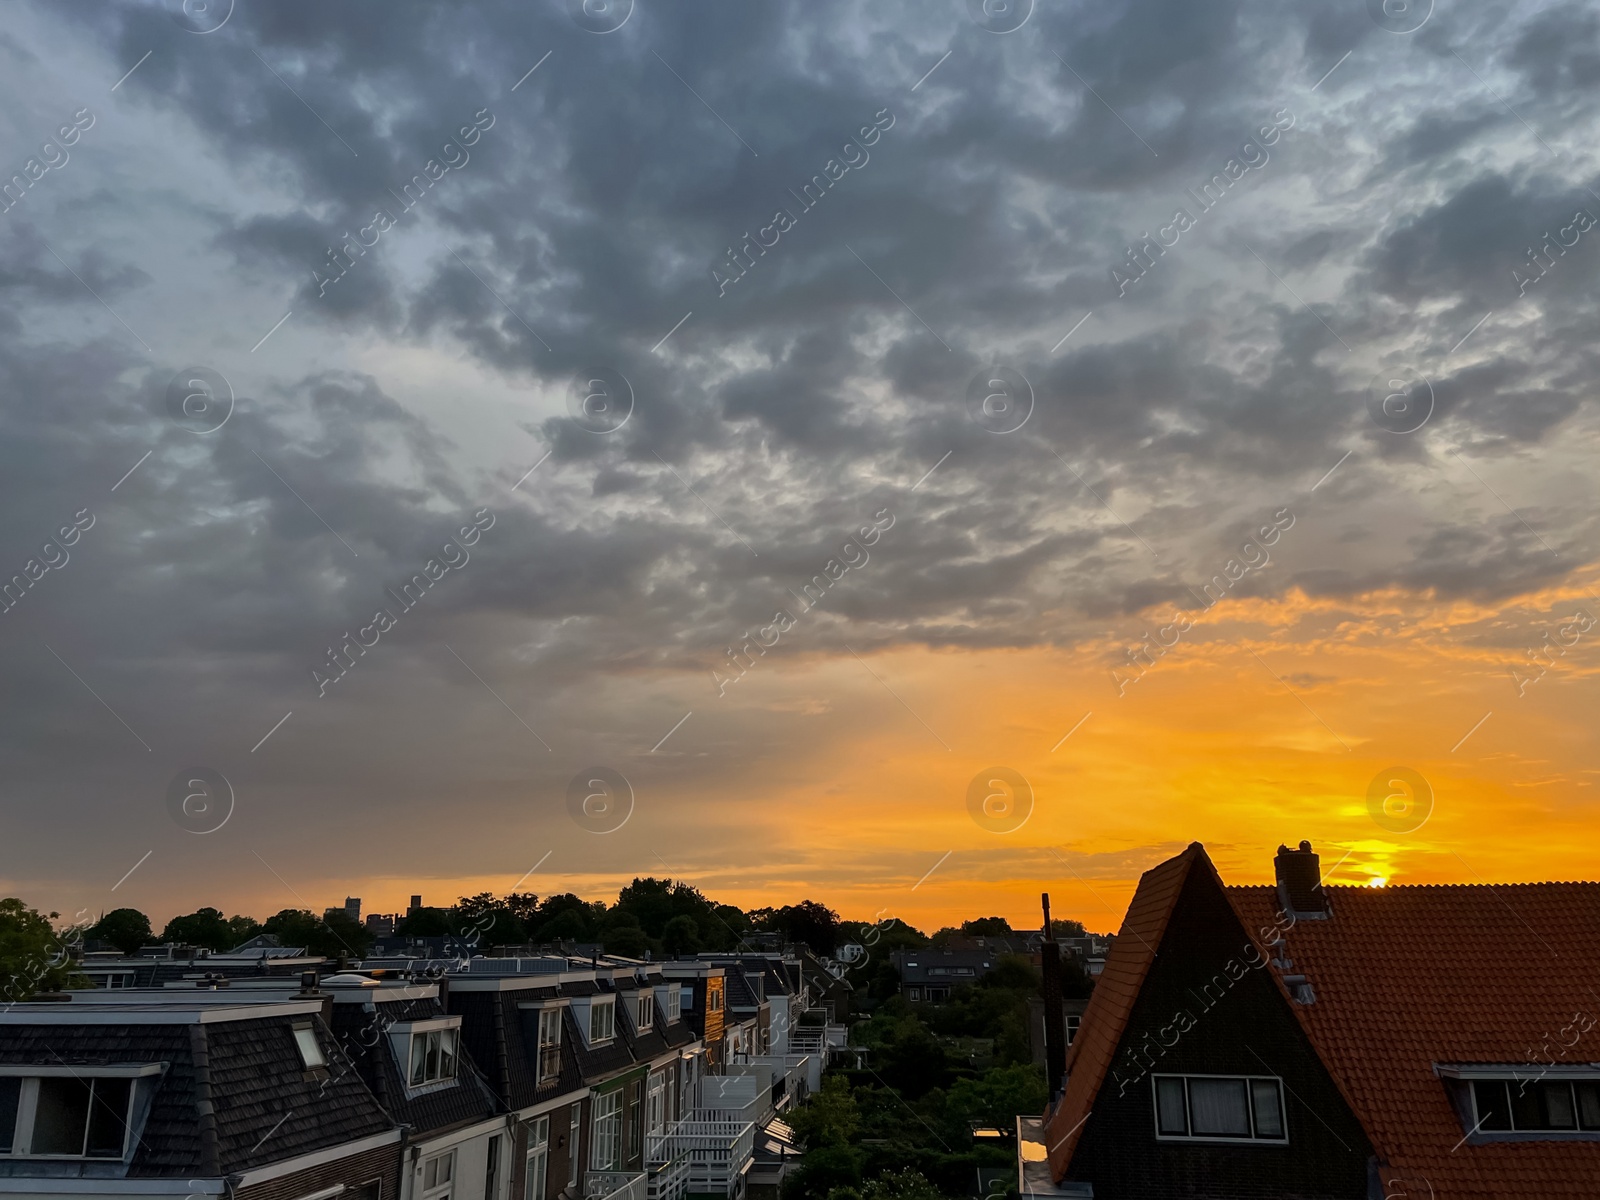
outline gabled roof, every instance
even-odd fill
[[[1049,1115],[1044,1130],[1052,1173],[1058,1180],[1067,1169],[1083,1127],[1117,1051],[1128,1019],[1184,884],[1192,870],[1216,871],[1202,845],[1195,841],[1180,854],[1144,872],[1083,1015],[1078,1035],[1069,1047],[1066,1059],[1067,1082],[1060,1102]]]
[[[1438,1197],[1593,1197],[1600,1193],[1600,1141],[1463,1142],[1464,1129],[1433,1066],[1451,1063],[1515,1064],[1600,1061],[1600,1029],[1577,1038],[1574,1016],[1600,1017],[1600,882],[1543,884],[1357,887],[1326,886],[1331,919],[1299,922],[1285,934],[1293,974],[1307,976],[1316,1001],[1290,1006],[1386,1165],[1385,1178],[1428,1179]],[[1280,905],[1274,886],[1225,888],[1246,929],[1273,925]],[[1110,974],[1110,958],[1095,997]]]

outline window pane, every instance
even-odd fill
[[[314,1030],[307,1028],[295,1028],[294,1035],[302,1060],[308,1069],[326,1066],[326,1060],[318,1044]]]
[[[425,1077],[429,1082],[439,1078],[440,1062],[440,1049],[441,1037],[439,1031],[433,1031],[426,1034],[426,1062]]]
[[[1158,1132],[1164,1135],[1185,1136],[1188,1132],[1185,1114],[1184,1084],[1182,1079],[1170,1078],[1157,1078],[1155,1085],[1156,1089],[1158,1120]]]
[[[88,1082],[69,1077],[47,1077],[39,1080],[39,1090],[31,1149],[34,1154],[80,1156],[83,1151],[91,1089]]]
[[[1543,1114],[1545,1126],[1552,1129],[1572,1129],[1576,1127],[1575,1111],[1570,1083],[1566,1082],[1541,1084]]]
[[[133,1081],[128,1079],[99,1079],[94,1081],[93,1099],[89,1120],[87,1152],[90,1157],[119,1158],[123,1155],[130,1096]]]
[[[1189,1080],[1192,1131],[1195,1136],[1244,1137],[1251,1136],[1245,1083],[1243,1079],[1194,1078]]]
[[[0,1078],[0,1152],[12,1152],[14,1145],[14,1135],[20,1092],[21,1078]]]
[[[421,1034],[413,1034],[411,1038],[411,1058],[409,1082],[414,1087],[424,1082],[426,1065],[426,1036]]]
[[[1514,1126],[1517,1130],[1537,1130],[1544,1127],[1544,1119],[1538,1085],[1524,1081],[1508,1085],[1512,1118]]]
[[[458,1031],[451,1029],[440,1031],[440,1050],[439,1079],[454,1079],[456,1072],[456,1046]]]
[[[1283,1134],[1283,1125],[1279,1087],[1275,1080],[1252,1080],[1251,1086],[1256,1136],[1264,1138],[1281,1138]]]
[[[1475,1081],[1472,1085],[1479,1122],[1478,1129],[1498,1131],[1511,1129],[1510,1108],[1507,1096],[1507,1085],[1500,1081]]]
[[[525,1174],[524,1200],[544,1200],[547,1168],[547,1153],[541,1150],[528,1155]]]
[[[1582,1128],[1589,1130],[1600,1130],[1600,1083],[1580,1082],[1575,1085],[1579,1117]],[[0,1127],[3,1127],[3,1108],[0,1108]],[[4,1099],[0,1099],[1,1106]]]

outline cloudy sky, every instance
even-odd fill
[[[853,916],[897,915],[922,926],[987,911],[1031,919],[1040,889],[1094,928],[1114,928],[1140,870],[1199,839],[1234,882],[1266,879],[1277,843],[1311,838],[1340,882],[1593,878],[1600,529],[1596,513],[1600,18],[1584,4],[1122,0],[1113,3],[539,0],[464,5],[133,0],[96,6],[16,5],[1,36],[0,478],[2,891],[67,914],[131,903],[161,918],[205,904],[258,914],[363,896],[368,912],[490,888],[605,895],[634,874],[669,874],[746,905],[819,898]]]

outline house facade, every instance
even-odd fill
[[[1295,1197],[1299,1200],[1383,1200],[1387,1197],[1571,1197],[1600,1195],[1600,1071],[1581,1050],[1586,1014],[1600,1009],[1591,987],[1600,963],[1600,884],[1358,888],[1322,886],[1319,858],[1306,842],[1275,857],[1276,886],[1226,887],[1199,843],[1145,873],[1066,1057],[1064,1082],[1043,1118],[1019,1118],[1019,1184],[1025,1195],[1116,1198]],[[1529,960],[1508,971],[1500,947],[1524,945]]]

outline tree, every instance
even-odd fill
[[[961,933],[968,936],[1004,936],[1011,935],[1015,932],[1005,917],[993,916],[962,922]]]
[[[1051,922],[1052,933],[1057,939],[1088,936],[1085,927],[1076,920],[1060,918],[1054,918]]]
[[[232,949],[236,944],[233,931],[221,911],[210,907],[202,907],[193,913],[172,918],[167,924],[162,935],[162,941],[189,945],[220,953]]]
[[[117,908],[103,915],[101,919],[86,931],[86,936],[108,942],[125,955],[135,955],[140,948],[153,940],[153,933],[149,917],[140,911],[132,908]]]
[[[604,935],[602,943],[606,953],[629,958],[644,958],[651,950],[649,940],[638,927],[625,925],[610,928]]]
[[[675,956],[693,955],[699,951],[702,946],[699,929],[694,919],[686,915],[678,915],[669,920],[663,930],[661,937],[663,951],[667,954]]]
[[[979,1078],[958,1080],[949,1089],[945,1102],[945,1109],[953,1130],[963,1133],[974,1123],[994,1128],[1013,1129],[1017,1114],[1043,1112],[1048,1100],[1046,1080],[1042,1068],[1029,1063],[991,1068]]]
[[[452,911],[454,932],[475,947],[488,947],[520,944],[528,940],[524,924],[506,901],[499,900],[490,893],[485,892],[471,897],[462,897]]]
[[[840,941],[841,923],[838,914],[821,903],[806,899],[796,905],[783,907],[773,912],[770,918],[772,927],[783,934],[788,941],[805,943],[817,956],[830,956]]]
[[[341,909],[333,909],[320,918],[308,910],[285,909],[268,919],[262,926],[263,932],[273,934],[283,946],[304,947],[309,954],[335,959],[342,954],[354,957],[362,957],[370,947],[374,935],[352,919]]]
[[[922,1174],[911,1167],[900,1170],[883,1172],[862,1186],[859,1193],[862,1200],[943,1200],[942,1193]]]
[[[263,932],[262,926],[254,918],[242,915],[236,915],[226,919],[231,938],[231,948],[236,948],[251,940]]]
[[[829,1074],[823,1077],[822,1088],[789,1114],[787,1122],[800,1138],[808,1151],[823,1147],[848,1145],[856,1136],[860,1127],[860,1113],[855,1097],[846,1079],[841,1075]]]
[[[447,910],[436,907],[420,907],[411,911],[396,924],[395,933],[402,936],[415,937],[436,937],[447,936],[452,933],[450,917]]]
[[[70,929],[58,933],[50,922],[59,918],[59,913],[40,914],[17,898],[0,899],[0,999],[12,1003],[26,1000],[41,992],[55,991],[86,982],[76,971],[69,949],[82,938],[82,929]]]

